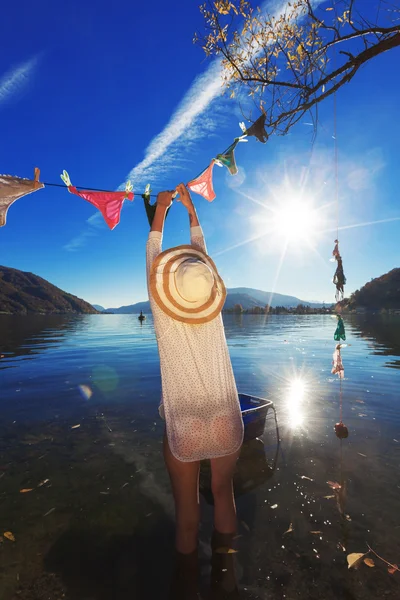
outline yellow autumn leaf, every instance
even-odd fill
[[[12,532],[6,531],[8,532],[4,532],[3,536],[10,541],[14,542],[16,541],[14,535],[13,536]]]
[[[27,493],[33,491],[33,488],[24,488],[20,490],[20,493]]]
[[[375,563],[374,563],[373,559],[369,558],[364,558],[364,561],[363,561],[367,566],[371,568],[374,567],[375,567]]]
[[[290,523],[288,530],[287,530],[283,533],[286,534],[294,531],[293,526],[293,525],[294,524]]]
[[[237,553],[237,551],[231,548],[226,547],[222,547],[215,550],[217,551],[214,551],[218,554],[230,554]]]
[[[365,553],[352,553],[347,556],[348,568],[348,569],[353,568],[358,568],[361,562],[365,555]]]

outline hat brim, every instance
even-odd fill
[[[207,254],[191,245],[183,245],[166,250],[159,254],[154,261],[151,268],[149,285],[151,294],[159,307],[172,318],[179,321],[192,324],[201,324],[211,321],[219,315],[226,300],[226,289],[214,263]],[[212,271],[214,278],[214,285],[210,296],[206,302],[201,301],[189,302],[180,296],[175,283],[175,272],[179,264],[189,258],[196,258],[204,262]]]

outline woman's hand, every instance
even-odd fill
[[[182,203],[189,211],[193,206],[193,204],[191,196],[189,191],[185,185],[185,184],[182,183],[177,186],[176,191],[178,192],[179,196],[177,200],[182,202]]]
[[[174,191],[163,191],[158,194],[156,204],[163,207],[168,208],[172,205]]]

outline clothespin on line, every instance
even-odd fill
[[[65,170],[63,170],[63,172],[60,176],[62,180],[65,184],[68,187],[72,186],[72,185],[68,172]]]
[[[40,184],[41,185],[39,181],[40,175],[40,169],[36,167],[34,169],[34,177],[35,187]]]
[[[133,186],[130,180],[129,179],[126,183],[125,190],[126,196],[128,196],[133,190]]]

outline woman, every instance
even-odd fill
[[[172,202],[174,192],[161,192],[157,198],[156,209],[147,244],[147,270],[149,295],[160,358],[162,385],[162,404],[159,411],[166,421],[166,433],[164,441],[164,457],[171,481],[176,511],[176,539],[177,567],[171,598],[193,599],[198,597],[194,582],[196,572],[199,517],[199,478],[200,460],[210,458],[215,511],[214,520],[213,549],[230,548],[236,531],[236,512],[233,494],[233,473],[243,438],[243,425],[237,391],[227,346],[221,314],[226,295],[225,287],[211,259],[207,256],[204,238],[190,194],[183,183],[177,187],[179,199],[189,212],[191,243],[162,252],[161,247],[165,215]],[[223,555],[217,553],[214,558],[212,578],[227,586],[235,587],[230,581],[221,582],[218,570],[223,571]]]

